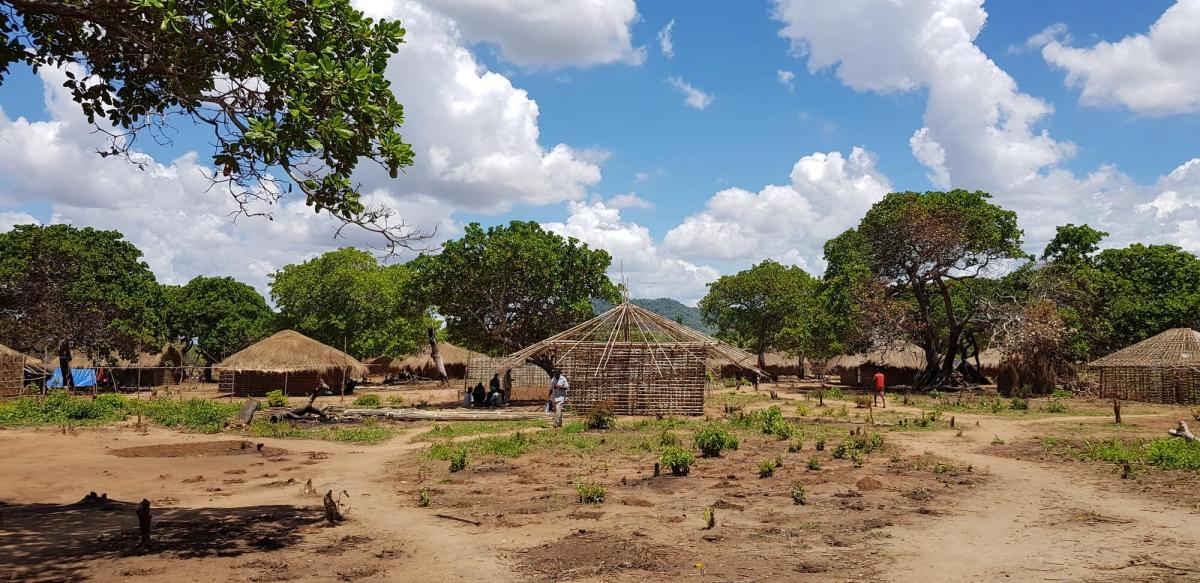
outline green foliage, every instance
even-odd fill
[[[0,235],[0,324],[0,337],[15,349],[56,348],[62,341],[69,342],[72,349],[104,362],[112,352],[130,358],[142,347],[161,347],[165,340],[163,293],[138,249],[117,232],[57,225],[19,225]]]
[[[432,496],[430,492],[427,488],[421,488],[419,492],[418,501],[418,505],[421,507],[429,507],[432,502]]]
[[[1060,388],[1055,388],[1051,394],[1051,397],[1055,399],[1065,399],[1070,398],[1074,395],[1070,391]]]
[[[206,399],[196,398],[181,400],[164,398],[144,401],[126,400],[133,413],[140,412],[154,423],[167,427],[211,433],[217,433],[234,418],[240,409],[240,403],[220,403]]]
[[[266,393],[265,397],[268,407],[286,407],[288,402],[287,398],[284,394],[282,390],[273,390]]]
[[[381,401],[378,395],[370,394],[364,394],[355,398],[352,406],[366,408],[377,408],[381,406]]]
[[[606,274],[612,258],[607,252],[545,230],[536,222],[513,221],[508,224],[484,229],[476,222],[467,226],[461,238],[443,243],[441,254],[422,256],[410,263],[421,272],[428,300],[445,319],[449,339],[458,345],[489,353],[505,353],[543,339],[592,317],[592,297],[618,301],[617,290]],[[503,302],[492,301],[498,297],[506,298]]]
[[[1024,398],[1016,397],[1018,398],[1013,398],[1010,402],[1009,408],[1013,410],[1023,411],[1028,410],[1029,406],[1028,399]]]
[[[580,481],[575,483],[575,487],[577,494],[577,501],[582,504],[602,504],[605,500],[606,494],[606,490],[603,486],[591,481]]]
[[[589,430],[602,430],[609,429],[616,426],[617,421],[614,411],[614,405],[611,401],[603,400],[594,404],[585,417],[585,422]]]
[[[811,456],[808,460],[806,464],[806,469],[813,471],[817,471],[821,470],[822,466],[821,460],[816,456]]]
[[[832,456],[835,459],[845,459],[850,449],[850,445],[847,441],[843,441],[838,444],[833,451]]]
[[[840,400],[844,399],[844,393],[841,387],[837,386],[830,386],[824,389],[824,398],[835,400]]]
[[[466,469],[468,462],[468,454],[466,448],[460,449],[453,453],[450,459],[449,471],[453,473]]]
[[[872,402],[872,397],[864,395],[856,395],[852,398],[856,408],[867,408],[871,406]]]
[[[396,408],[401,407],[406,403],[403,397],[399,395],[389,395],[386,400],[387,404],[391,407]]]
[[[168,308],[165,313],[170,339],[186,346],[194,340],[204,356],[211,359],[210,366],[273,333],[274,315],[262,295],[253,288],[230,277],[200,277],[194,278],[181,288],[170,287],[166,289]]]
[[[810,410],[808,405],[803,403],[799,403],[796,407],[796,414],[801,417],[809,416]]]
[[[694,439],[696,446],[701,452],[704,457],[718,457],[725,450],[736,450],[739,444],[737,438],[716,424],[710,423],[697,430],[694,435]]]
[[[826,444],[826,438],[819,438],[815,443],[815,449],[818,451],[824,451]]]
[[[1065,413],[1069,410],[1067,406],[1064,402],[1056,399],[1052,399],[1043,406],[1042,410],[1047,413],[1058,414]]]
[[[772,260],[765,260],[751,268],[732,275],[723,276],[709,285],[708,294],[697,304],[706,323],[718,328],[718,337],[735,341],[740,338],[758,354],[776,346],[776,338],[788,320],[799,317],[807,311],[808,301],[817,287],[816,279],[797,266],[786,267]]]
[[[1069,224],[1056,227],[1056,235],[1046,247],[1042,255],[1042,259],[1052,264],[1080,265],[1092,263],[1094,255],[1099,248],[1099,244],[1108,233],[1096,230],[1086,224],[1077,226],[1073,224]]]
[[[706,507],[703,513],[703,518],[705,525],[705,530],[710,530],[714,528],[716,524],[715,513],[715,508],[711,507]]]
[[[529,428],[544,428],[548,426],[545,420],[537,419],[533,420],[491,421],[458,421],[434,424],[429,431],[419,435],[416,439],[425,441],[443,439],[451,439],[464,436],[504,432]]]
[[[772,459],[765,460],[762,460],[758,465],[759,478],[768,478],[773,476],[776,468],[777,468],[776,460]]]
[[[276,200],[287,190],[272,177],[282,173],[305,193],[308,205],[350,223],[370,223],[394,242],[410,237],[398,226],[387,227],[379,211],[366,210],[351,179],[360,159],[371,159],[383,166],[392,178],[414,161],[411,147],[397,134],[405,114],[392,93],[384,68],[404,40],[405,30],[398,21],[368,19],[347,0],[312,2],[265,2],[261,0],[227,0],[220,3],[139,0],[116,3],[78,3],[67,9],[45,3],[28,3],[0,15],[0,29],[6,33],[0,49],[0,74],[15,62],[33,67],[68,65],[65,86],[90,122],[115,136],[102,155],[129,154],[135,135],[149,130],[153,139],[174,133],[160,126],[180,116],[205,125],[215,146],[211,164],[220,172],[212,181],[241,200]]]
[[[672,474],[676,476],[685,476],[689,474],[691,466],[695,464],[695,458],[693,454],[684,449],[677,446],[669,446],[665,448],[660,457],[660,464],[671,469]]]
[[[806,504],[807,498],[806,499],[807,494],[805,486],[799,482],[793,482],[791,486],[791,497],[795,505],[802,505]]]
[[[680,439],[674,432],[664,428],[660,433],[657,440],[659,447],[680,446]]]
[[[862,468],[864,461],[864,457],[862,451],[855,450],[850,453],[850,459],[854,468]]]
[[[795,440],[789,443],[788,450],[789,453],[795,453],[801,451],[803,446],[803,440]]]
[[[250,436],[288,439],[305,439],[344,442],[369,445],[381,443],[391,438],[396,433],[391,427],[365,423],[360,426],[341,426],[343,425],[313,427],[286,423],[271,423],[266,420],[257,420],[245,431]]]
[[[205,399],[196,398],[184,400],[164,399],[138,400],[115,394],[102,394],[95,398],[72,396],[61,390],[55,390],[44,397],[28,396],[0,402],[0,426],[79,424],[96,424],[120,421],[134,415],[141,414],[153,423],[167,427],[212,433],[220,431],[238,412],[240,405],[232,403],[219,403]]]
[[[412,352],[426,342],[426,329],[435,325],[419,293],[413,291],[417,284],[413,270],[404,264],[382,266],[367,252],[352,248],[341,248],[299,264],[288,265],[271,275],[271,296],[278,307],[281,324],[337,348],[346,347],[349,353],[362,357],[382,355],[398,356]]]

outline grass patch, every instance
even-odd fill
[[[1200,445],[1181,439],[1169,437],[1156,438],[1151,440],[1141,439],[1129,441],[1113,439],[1076,442],[1049,437],[1043,439],[1043,446],[1052,453],[1068,456],[1077,459],[1097,461],[1121,465],[1134,465],[1151,466],[1171,470],[1200,470]]]
[[[156,424],[167,427],[214,433],[220,431],[225,424],[237,414],[241,404],[221,403],[199,398],[182,400],[168,399],[139,400],[112,393],[101,394],[95,397],[70,395],[58,389],[44,396],[28,396],[0,403],[0,426],[26,426],[74,424],[89,425],[117,422],[139,414]]]
[[[465,436],[497,433],[530,428],[544,428],[549,426],[546,421],[538,419],[530,420],[496,421],[458,421],[447,423],[437,423],[428,431],[415,438],[420,441],[434,441],[444,439],[451,439]]]
[[[290,439],[310,439],[367,444],[377,444],[391,438],[395,432],[391,427],[375,424],[364,423],[360,425],[345,426],[341,425],[311,427],[295,425],[284,422],[273,424],[266,420],[256,420],[243,432],[248,435],[258,437]]]

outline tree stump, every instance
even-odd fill
[[[151,520],[150,503],[147,499],[143,499],[138,506],[136,513],[137,515],[142,547],[150,545]]]
[[[325,518],[329,524],[333,525],[343,520],[337,502],[333,500],[332,490],[327,490],[323,502],[324,506]]]
[[[1121,406],[1119,398],[1114,397],[1113,402],[1113,409],[1115,420],[1115,424],[1121,424]]]

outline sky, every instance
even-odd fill
[[[612,273],[627,276],[633,297],[671,297],[693,305],[714,279],[770,258],[821,273],[823,242],[856,225],[869,206],[893,190],[982,189],[1019,216],[1027,250],[1039,252],[1059,224],[1087,223],[1110,233],[1106,246],[1167,242],[1200,253],[1200,0],[1122,2],[1005,0],[798,0],[655,2],[605,0],[351,0],[371,17],[400,19],[409,33],[386,73],[407,115],[400,132],[416,152],[415,164],[395,179],[368,165],[356,175],[369,199],[394,206],[411,226],[433,235],[427,246],[457,236],[465,224],[531,220],[613,254]],[[44,67],[38,74],[15,68],[0,87],[0,233],[19,223],[60,223],[119,230],[141,249],[160,282],[181,284],[198,275],[230,275],[268,293],[268,273],[341,246],[379,247],[368,233],[346,232],[334,239],[335,223],[293,197],[265,210],[271,218],[236,216],[233,200],[209,187],[211,144],[199,127],[177,124],[170,143],[136,142],[138,164],[94,153],[104,144],[62,87],[66,71]]]

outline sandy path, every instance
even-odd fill
[[[981,424],[957,438],[953,432],[939,432],[934,435],[893,433],[890,438],[914,450],[927,451],[989,473],[993,477],[975,494],[959,502],[952,514],[916,525],[900,525],[890,530],[893,538],[888,544],[896,559],[889,571],[896,581],[1095,581],[1163,580],[1182,573],[1158,561],[1195,568],[1196,564],[1185,557],[1194,555],[1200,539],[1200,523],[1194,513],[1167,504],[1104,489],[1096,479],[1072,472],[1067,468],[991,455],[986,450],[995,435],[1007,441],[1033,436],[1038,422],[1084,421],[1105,422],[1103,418],[1090,417],[1031,420],[1015,420],[959,414],[957,419],[964,425]]]

